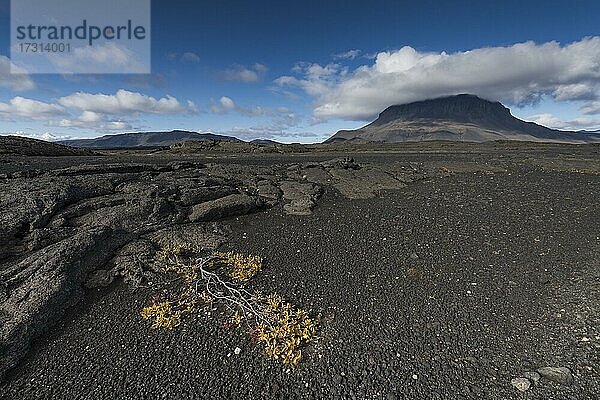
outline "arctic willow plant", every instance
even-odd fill
[[[189,247],[179,244],[170,244],[163,248],[161,255],[165,264],[163,270],[167,273],[175,273],[180,277],[183,286],[174,299],[155,303],[143,309],[141,313],[143,318],[152,321],[152,328],[172,329],[180,324],[183,318],[199,311],[198,303],[207,306],[220,303],[231,313],[227,326],[245,327],[254,342],[262,346],[266,355],[285,364],[296,365],[302,358],[302,347],[316,338],[317,326],[305,311],[287,302],[280,295],[271,295],[265,296],[257,293],[251,294],[239,284],[248,281],[262,269],[262,259],[257,256],[249,256],[233,253],[216,253],[209,257],[195,258],[185,257],[190,251]],[[222,279],[218,272],[223,269],[235,283]]]

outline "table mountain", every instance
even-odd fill
[[[462,94],[457,95],[392,106],[384,110],[374,122],[355,130],[341,130],[325,142],[382,142],[387,143],[411,141],[440,140],[482,142],[496,140],[520,140],[577,143],[600,142],[600,134],[588,132],[571,132],[552,129],[530,122],[526,122],[513,116],[508,108],[499,103],[486,100],[473,95]]]

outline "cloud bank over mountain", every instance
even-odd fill
[[[336,62],[326,65],[306,64],[295,67],[295,75],[280,76],[274,83],[283,88],[299,88],[314,99],[313,116],[319,120],[338,118],[352,120],[370,120],[389,105],[406,103],[437,97],[462,93],[471,93],[487,99],[497,100],[510,105],[534,102],[547,95],[556,101],[585,101],[582,111],[588,114],[598,113],[600,109],[595,101],[600,95],[600,37],[590,37],[569,44],[563,45],[555,41],[539,44],[530,41],[505,47],[489,47],[453,53],[420,52],[407,45],[398,50],[378,53],[371,64],[360,66],[352,70]]]

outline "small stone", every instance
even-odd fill
[[[540,374],[539,374],[536,372],[532,371],[528,371],[528,372],[523,373],[523,377],[528,379],[533,382],[536,383],[540,380]]]
[[[511,381],[511,385],[520,391],[523,392],[527,391],[530,387],[531,386],[531,382],[526,378],[513,378]]]
[[[565,385],[570,385],[573,381],[573,377],[571,372],[569,368],[563,367],[542,367],[536,371],[543,377],[554,382],[559,383]]]
[[[412,377],[412,379],[417,380],[418,379],[418,375],[417,374],[413,374]]]
[[[241,352],[241,348],[237,347],[234,349],[234,351],[235,355],[239,355]]]
[[[418,254],[413,252],[412,254],[411,252],[410,258],[414,260],[418,259],[419,258]]]
[[[316,204],[311,198],[307,197],[302,199],[292,200],[290,204],[285,204],[283,208],[287,214],[296,215],[308,215],[312,214],[312,210]]]

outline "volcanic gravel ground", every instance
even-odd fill
[[[597,204],[600,197],[600,176],[525,168],[504,173],[476,172],[426,179],[399,190],[381,192],[377,198],[350,201],[328,186],[312,216],[286,216],[281,205],[264,212],[228,219],[232,231],[225,249],[263,255],[266,265],[249,286],[267,293],[280,293],[319,320],[319,340],[305,348],[300,366],[291,369],[266,358],[242,330],[222,328],[225,317],[218,311],[193,317],[172,331],[154,330],[138,314],[160,287],[147,285],[136,289],[123,283],[90,294],[92,301],[71,311],[47,336],[37,341],[29,355],[0,387],[1,399],[136,399],[140,398],[257,399],[319,398],[384,399],[597,399],[600,392],[600,215]],[[511,379],[544,366],[568,367],[575,381],[566,386],[543,378],[523,394],[510,384]]]

